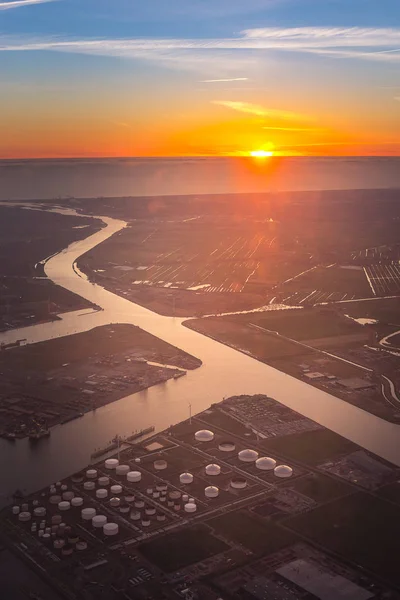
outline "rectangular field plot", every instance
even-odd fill
[[[365,267],[366,276],[374,295],[381,296],[400,293],[400,265],[396,262],[391,264],[376,264]]]

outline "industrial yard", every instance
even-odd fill
[[[116,324],[93,329],[87,332],[35,344],[0,350],[0,368],[2,375],[0,389],[0,433],[10,441],[28,436],[34,441],[49,435],[51,426],[82,416],[87,412],[151,386],[185,375],[186,370],[200,366],[200,361],[134,326]]]
[[[400,374],[398,357],[389,344],[383,347],[379,342],[385,333],[397,331],[400,326],[368,318],[357,318],[350,316],[348,312],[364,316],[363,305],[369,313],[369,302],[356,302],[357,309],[345,304],[243,314],[236,314],[219,317],[211,317],[186,321],[185,325],[250,355],[276,368],[345,400],[389,421],[400,422]],[[373,311],[378,311],[380,300],[372,301]],[[395,335],[390,341],[396,343]]]
[[[96,463],[29,496],[14,498],[13,504],[1,512],[1,532],[7,536],[7,544],[15,555],[31,564],[40,563],[39,576],[66,598],[94,600],[151,599],[253,599],[271,597],[293,600],[300,598],[341,599],[400,598],[400,582],[397,566],[399,548],[399,506],[387,501],[383,492],[396,484],[400,470],[266,396],[238,396],[213,405],[202,413]],[[392,550],[382,555],[382,544]]]

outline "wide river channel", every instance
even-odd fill
[[[154,425],[157,430],[161,430],[188,417],[190,402],[193,415],[230,395],[264,393],[395,464],[400,465],[400,445],[399,426],[383,420],[237,351],[187,328],[181,324],[185,319],[162,316],[89,282],[75,270],[74,265],[79,256],[93,248],[125,227],[125,222],[100,216],[106,227],[83,240],[74,243],[48,261],[45,266],[46,275],[55,283],[102,307],[102,311],[79,311],[65,315],[60,321],[10,331],[0,335],[0,342],[9,342],[26,338],[28,344],[85,331],[97,326],[112,323],[133,324],[202,360],[203,365],[180,379],[170,381],[124,398],[68,423],[53,428],[51,436],[34,445],[26,439],[13,443],[0,440],[0,504],[4,504],[17,488],[28,491],[33,491],[84,467],[88,462],[94,449],[105,445],[115,434],[128,435],[134,430]]]

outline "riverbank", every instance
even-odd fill
[[[202,364],[199,360],[132,325],[115,324],[95,328],[90,331],[0,352],[0,368],[2,375],[0,386],[0,435],[10,440],[33,435],[37,432],[44,432],[58,423],[65,423],[128,395],[141,391],[186,373],[186,369],[196,369]]]

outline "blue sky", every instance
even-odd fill
[[[55,143],[49,132],[58,133],[58,147],[78,148],[77,129],[85,119],[87,135],[104,146],[112,140],[114,151],[142,151],[137,139],[144,135],[153,136],[145,152],[157,154],[161,136],[165,147],[172,143],[171,127],[199,136],[199,128],[233,121],[232,138],[239,139],[239,132],[246,126],[272,131],[272,127],[283,130],[318,132],[324,129],[330,134],[317,143],[376,145],[377,151],[385,144],[393,147],[400,132],[400,75],[400,0],[186,0],[0,0],[0,89],[4,102],[0,123],[0,156],[7,154],[4,139],[13,135],[12,147],[19,154],[32,152],[33,136],[42,130],[49,142],[47,150],[43,139],[43,153],[55,153]],[[290,128],[282,126],[287,111],[298,114],[297,122]],[[277,146],[302,145],[282,137],[272,142]],[[107,129],[106,123],[126,123],[114,126],[115,132]],[[312,128],[304,122],[311,119],[319,124]],[[308,137],[304,145],[313,145],[312,139]]]

